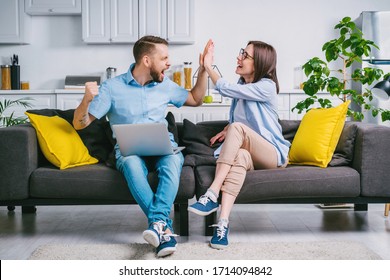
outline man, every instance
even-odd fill
[[[170,66],[168,55],[168,42],[161,38],[153,36],[146,36],[139,39],[133,47],[133,52],[135,63],[130,66],[128,72],[106,81],[99,88],[95,82],[86,83],[85,94],[81,103],[75,111],[73,124],[76,129],[82,129],[86,127],[94,120],[107,115],[111,125],[129,123],[166,123],[165,114],[168,104],[172,104],[179,108],[183,105],[198,106],[202,104],[206,89],[207,76],[203,66],[203,55],[201,54],[199,60],[200,65],[199,76],[196,84],[191,91],[185,90],[166,77],[165,72]],[[181,153],[157,157],[122,156],[117,144],[115,150],[117,162],[116,167],[125,177],[129,188],[133,196],[148,218],[149,228],[143,232],[143,238],[150,244],[156,248],[157,256],[166,256],[176,251],[176,241],[173,233],[172,222],[169,217],[172,206],[178,190],[180,175],[184,158]],[[147,180],[148,169],[155,169],[159,174],[159,182],[155,194],[152,190]],[[171,141],[173,146],[177,145],[174,141],[171,133]]]

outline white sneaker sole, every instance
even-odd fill
[[[160,243],[159,236],[153,231],[149,230],[145,230],[143,233],[143,236],[144,240],[154,247],[156,248],[158,247]]]
[[[222,250],[228,247],[228,245],[226,245],[214,244],[210,242],[210,246],[215,249]]]
[[[188,208],[188,211],[199,215],[202,216],[206,216],[212,213],[217,211],[219,207],[213,209],[207,212],[201,211],[197,209],[193,208],[190,205]]]
[[[163,257],[173,254],[175,251],[176,253],[176,246],[174,247],[168,247],[161,250],[157,253],[158,258],[159,257]]]

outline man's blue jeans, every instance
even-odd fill
[[[131,193],[147,217],[149,225],[154,222],[159,221],[164,221],[173,232],[171,219],[169,217],[172,206],[177,194],[182,167],[184,160],[182,153],[158,157],[122,156],[117,149],[116,154],[117,159],[116,166],[119,171],[124,175]],[[155,194],[148,182],[147,177],[149,171],[157,171],[159,181]]]

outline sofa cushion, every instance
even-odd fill
[[[95,119],[89,126],[81,130],[77,130],[77,132],[84,144],[87,148],[91,156],[92,156],[99,160],[99,162],[106,162],[109,158],[110,154],[113,150],[114,144],[115,146],[115,141],[112,137],[112,131],[108,122],[104,116],[103,118],[99,119]],[[39,115],[46,116],[58,116],[64,119],[72,125],[74,112],[74,109],[68,110],[46,109],[42,109],[38,110],[28,110],[27,112]]]
[[[83,129],[77,131],[84,144],[87,148],[91,156],[95,157],[100,162],[104,162],[107,166],[116,169],[116,162],[114,148],[116,141],[112,136],[112,131],[109,123],[105,116],[100,119],[95,119],[90,125]],[[29,110],[26,112],[44,116],[58,116],[64,119],[71,124],[73,123],[74,109],[67,110],[49,109],[40,109],[38,110]],[[174,135],[175,142],[179,143],[178,134],[178,130],[176,126],[174,115],[170,112],[167,113],[166,119],[168,123],[168,130]]]
[[[178,128],[177,129],[175,118],[172,112],[168,112],[165,118],[168,124],[168,131],[172,133],[174,137],[175,142],[178,143],[179,143]]]
[[[300,120],[279,120],[279,124],[281,125],[282,129],[282,133],[284,138],[291,143],[292,143],[299,126],[301,122]]]
[[[360,176],[358,172],[350,167],[336,167],[322,168],[311,166],[289,166],[286,168],[248,171],[244,184],[237,198],[236,203],[252,203],[264,201],[271,199],[292,198],[338,197],[356,197],[360,195]],[[204,194],[214,178],[215,166],[198,166],[195,168],[196,192],[197,197]]]
[[[303,118],[291,146],[289,154],[289,164],[312,165],[325,168],[331,160],[344,126],[346,115],[350,102],[349,100],[336,107],[332,108],[327,108],[311,109]]]
[[[88,151],[81,139],[72,126],[62,118],[57,116],[49,117],[34,114],[30,113],[26,113],[36,131],[40,148],[45,156],[52,164],[61,169],[71,168],[72,167],[97,163],[99,161],[90,155]]]
[[[185,118],[183,121],[182,135],[182,139],[181,143],[187,148],[184,151],[185,154],[193,154],[211,156],[213,155],[215,149],[219,147],[221,143],[216,143],[212,146],[210,146],[210,138],[211,138],[223,130],[223,126],[221,127],[221,123],[226,125],[226,122],[213,122],[213,125],[207,122],[203,123],[199,123],[195,124]]]
[[[356,123],[350,122],[346,122],[345,124],[339,140],[331,161],[328,166],[348,166],[352,163],[353,157],[355,140],[357,131],[357,127]]]
[[[136,203],[129,191],[126,181],[121,173],[114,169],[108,167],[104,164],[100,163],[93,165],[76,167],[71,169],[60,170],[52,166],[41,167],[37,169],[31,174],[30,181],[30,197],[35,198],[66,199],[95,200],[114,200],[127,201],[130,203]],[[175,202],[185,202],[194,196],[195,190],[195,182],[192,167],[186,166],[182,170],[179,189]],[[158,177],[156,172],[152,172],[148,174],[148,180],[154,191],[158,181]]]

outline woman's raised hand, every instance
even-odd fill
[[[203,55],[203,63],[205,67],[207,67],[205,66],[211,67],[214,61],[214,44],[212,40],[210,39],[207,44],[204,50]]]

